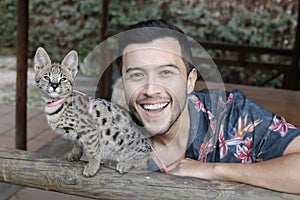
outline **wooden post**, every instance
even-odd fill
[[[102,3],[102,7],[101,24],[101,41],[105,40],[106,36],[106,34],[108,23],[109,6],[109,0],[103,0]]]
[[[299,63],[300,57],[300,0],[298,0],[298,14],[297,23],[296,34],[294,50],[294,59],[296,60],[292,61],[295,63],[296,69],[296,78],[295,76],[296,84],[296,90],[300,90],[300,79],[299,81],[300,75]]]
[[[111,96],[111,92],[112,76],[112,68],[110,65],[104,72],[102,76],[101,76],[97,86],[96,97],[105,99],[110,100]],[[103,0],[102,2],[102,6],[101,25],[101,42],[105,40],[106,36],[107,27],[108,23],[108,16],[109,4],[109,0]],[[108,54],[104,56],[106,58],[111,55],[108,55]],[[103,51],[101,52],[105,52],[107,51]],[[102,67],[104,66],[100,66],[98,67]]]
[[[16,124],[15,122],[16,130],[16,148],[26,150],[27,132],[27,125],[26,127],[27,119],[27,108],[26,104],[27,100],[27,70],[28,66],[27,62],[28,40],[28,0],[18,0],[17,17],[17,65],[16,96],[16,109],[15,118]]]
[[[298,89],[299,91],[300,87],[299,74],[299,66],[300,48],[300,0],[298,0],[298,11],[297,24],[296,28],[294,45],[293,52],[293,56],[291,66],[291,70],[287,71],[284,76],[283,84],[283,88],[287,89],[291,89],[293,90]]]
[[[274,200],[285,199],[299,199],[299,195],[295,195],[277,192],[269,190],[238,183],[221,181],[207,180],[185,177],[180,177],[154,172],[144,172],[132,170],[127,174],[122,175],[111,169],[102,167],[95,177],[87,178],[82,176],[83,163],[79,162],[71,163],[64,160],[53,157],[25,151],[4,148],[0,147],[0,181],[19,185],[64,193],[98,199],[226,199],[270,199]]]

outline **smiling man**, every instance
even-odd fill
[[[191,52],[184,34],[179,28],[163,20],[148,20],[128,27],[119,41],[122,58],[122,77],[126,100],[130,110],[133,114],[153,137],[153,150],[154,154],[152,164],[165,172],[177,175],[241,182],[270,189],[300,194],[300,136],[300,130],[285,121],[282,117],[276,116],[248,98],[241,92],[237,90],[226,92],[214,89],[210,90],[194,91],[194,86],[197,79],[197,70],[191,63]]]

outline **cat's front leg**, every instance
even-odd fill
[[[100,142],[98,138],[98,133],[93,133],[95,132],[91,131],[88,137],[90,141],[86,142],[85,141],[84,147],[86,155],[88,159],[88,164],[84,167],[83,174],[84,176],[89,177],[95,176],[98,171],[100,168],[101,159],[100,150]]]
[[[77,141],[75,141],[74,144],[72,151],[72,152],[69,153],[67,157],[67,160],[71,162],[78,161],[79,161],[83,154],[83,148],[81,144]]]
[[[87,156],[89,160],[89,163],[84,167],[83,174],[86,177],[91,177],[95,176],[98,171],[100,168],[100,159],[96,158],[93,155],[92,159],[90,156]]]
[[[147,152],[144,156],[144,157],[137,159],[135,159],[134,168],[139,170],[142,171],[151,171],[151,168],[149,166],[149,160],[151,159],[151,155],[149,152],[147,155]]]
[[[150,154],[146,154],[141,158],[135,158],[130,161],[124,162],[119,162],[117,165],[116,169],[119,173],[123,174],[128,172],[133,168],[137,170],[144,171],[149,171],[149,169],[148,162],[150,158]]]
[[[116,169],[120,174],[124,174],[130,172],[128,171],[134,167],[134,164],[129,162],[119,162],[116,167]]]

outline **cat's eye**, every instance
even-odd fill
[[[66,78],[62,78],[61,77],[60,82],[63,82],[67,80]]]
[[[49,76],[44,76],[43,78],[48,81],[50,82],[51,80]]]

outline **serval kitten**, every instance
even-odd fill
[[[134,123],[128,111],[121,107],[108,101],[101,99],[93,99],[79,92],[73,90],[74,82],[75,77],[78,71],[78,56],[76,51],[72,50],[65,57],[61,63],[52,63],[46,51],[40,46],[36,52],[34,60],[35,77],[35,81],[45,105],[45,111],[48,123],[55,132],[73,141],[74,144],[72,152],[66,157],[70,161],[76,161],[80,159],[84,150],[89,162],[84,168],[83,175],[87,177],[95,176],[100,167],[100,163],[116,163],[116,170],[122,173],[128,172],[130,168],[135,167],[142,169],[147,169],[147,162],[149,158],[151,150],[151,140],[143,129]]]

